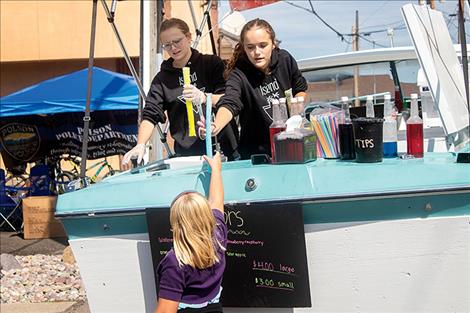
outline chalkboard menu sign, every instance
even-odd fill
[[[302,209],[299,203],[277,203],[273,204],[239,204],[231,206],[225,205],[225,218],[228,228],[228,242],[226,254],[226,267],[223,280],[222,305],[226,307],[305,307],[311,306]],[[169,210],[148,208],[146,212],[151,249],[154,269],[172,246],[172,242],[169,221]]]

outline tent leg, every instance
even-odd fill
[[[90,43],[89,60],[88,68],[87,91],[86,106],[85,110],[83,135],[82,150],[81,160],[80,167],[80,178],[83,179],[86,177],[86,166],[88,146],[89,124],[91,119],[90,114],[90,104],[91,96],[92,82],[94,58],[94,52],[96,33],[97,6],[97,0],[93,0],[92,18],[91,31]]]
[[[192,47],[195,49],[196,49],[199,43],[200,39],[202,35],[202,30],[203,30],[205,26],[206,20],[208,18],[209,14],[212,4],[212,0],[209,0],[207,4],[208,5],[204,13],[203,19],[198,29],[196,29],[196,37],[195,39]]]
[[[124,55],[124,57],[131,73],[135,80],[139,91],[140,96],[145,100],[146,96],[141,82],[128,54],[125,48],[120,35],[114,22],[114,16],[112,16],[108,8],[108,6],[105,0],[101,0],[104,9],[109,22],[118,41],[118,43]],[[174,155],[167,143],[161,128],[159,124],[155,126],[164,145],[169,157],[173,157]]]

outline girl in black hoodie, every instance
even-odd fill
[[[191,34],[188,26],[183,20],[172,18],[162,22],[160,36],[163,49],[168,52],[170,58],[161,63],[161,71],[154,77],[147,96],[143,113],[143,119],[139,127],[137,145],[126,154],[123,159],[123,164],[127,164],[131,158],[137,158],[140,164],[145,152],[145,145],[152,134],[155,124],[166,122],[165,110],[170,122],[170,132],[175,141],[174,148],[176,154],[180,156],[201,155],[205,154],[205,142],[198,136],[189,136],[189,128],[185,100],[189,99],[193,101],[193,108],[195,120],[204,115],[204,106],[207,93],[212,93],[212,102],[214,106],[224,92],[225,82],[223,75],[224,65],[221,59],[214,55],[205,55],[190,47],[191,41]],[[238,154],[236,150],[238,137],[237,130],[233,122],[229,127],[225,127],[218,137],[223,153],[231,159],[237,158]],[[182,68],[186,66],[190,68],[191,85],[184,85]],[[203,112],[198,112],[198,104],[203,106]]]
[[[295,59],[286,51],[278,48],[274,31],[269,23],[261,19],[255,19],[244,25],[240,35],[240,42],[236,45],[234,53],[228,65],[226,72],[228,76],[224,94],[217,104],[218,110],[213,126],[213,133],[218,134],[235,116],[239,116],[241,131],[238,149],[243,159],[248,159],[254,154],[270,154],[269,127],[273,120],[271,103],[273,99],[278,99],[286,96],[285,92],[290,89],[295,97],[300,96],[306,97],[307,83],[299,70]]]

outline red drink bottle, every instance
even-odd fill
[[[423,156],[424,149],[423,126],[423,122],[418,113],[417,94],[413,93],[411,96],[411,110],[409,119],[407,121],[407,154],[412,155],[416,158],[422,158]]]
[[[275,162],[275,152],[274,135],[286,129],[286,125],[284,120],[282,118],[279,100],[275,99],[273,100],[272,101],[272,107],[273,121],[269,128],[270,137],[271,155],[273,163]]]

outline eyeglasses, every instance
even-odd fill
[[[180,47],[182,42],[185,37],[182,37],[182,38],[175,40],[172,41],[168,43],[162,44],[162,49],[167,50],[165,51],[169,51],[173,48],[171,47]]]

